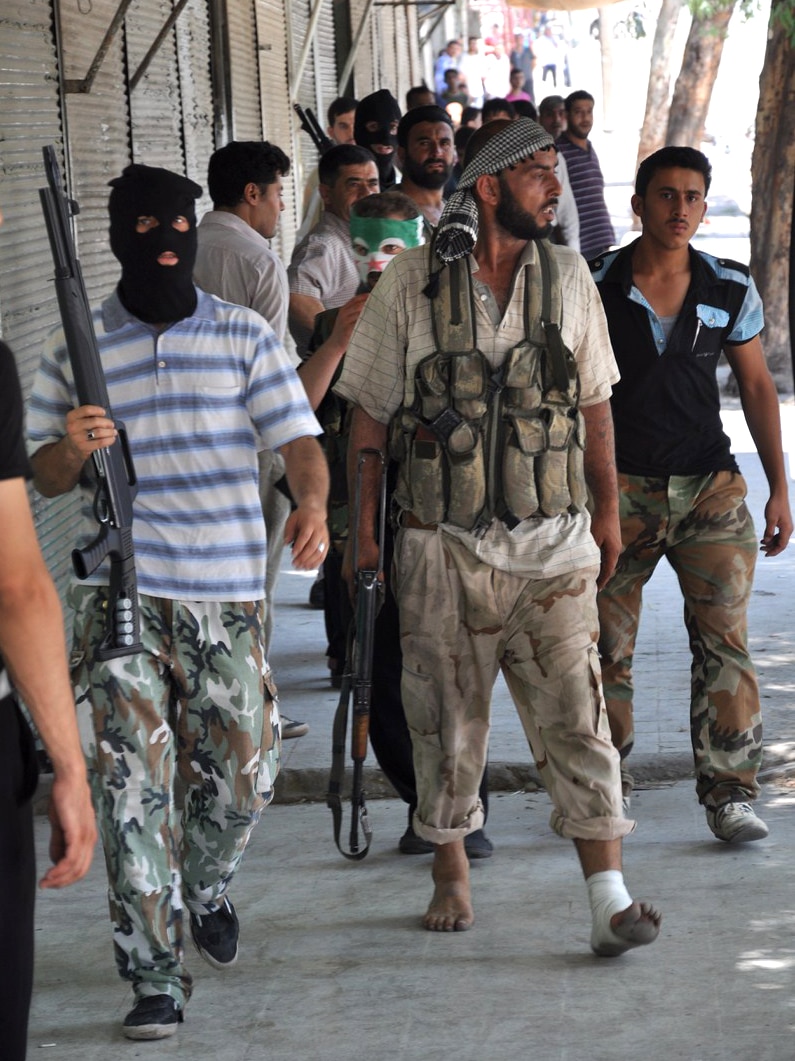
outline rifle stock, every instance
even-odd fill
[[[101,660],[143,651],[139,636],[138,598],[132,533],[133,505],[137,484],[124,424],[114,419],[118,435],[111,446],[97,450],[92,455],[97,481],[93,510],[100,528],[97,537],[85,547],[72,552],[73,567],[78,578],[87,578],[106,558],[110,558],[110,584],[104,637],[96,655]],[[75,253],[69,221],[70,215],[78,213],[79,207],[64,195],[54,145],[42,148],[48,186],[39,191],[55,269],[54,283],[79,405],[95,405],[104,408],[107,416],[112,418],[107,388],[80,265]]]

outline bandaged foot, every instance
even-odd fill
[[[649,904],[633,901],[626,888],[620,871],[611,870],[593,874],[586,881],[592,913],[591,949],[599,956],[617,956],[632,948],[649,944],[658,937],[662,914]]]
[[[433,896],[423,920],[424,927],[430,931],[464,931],[470,928],[474,922],[469,880],[469,864],[462,840],[436,847],[432,874],[435,887]]]

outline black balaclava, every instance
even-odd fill
[[[374,144],[390,146],[393,150],[390,155],[373,152],[378,167],[381,191],[385,190],[396,183],[396,174],[393,163],[397,146],[397,135],[390,132],[390,124],[401,119],[401,112],[397,101],[388,89],[382,89],[363,98],[356,107],[354,134],[356,144],[371,149]],[[378,128],[374,133],[365,128],[367,122],[378,122]]]
[[[112,189],[109,199],[110,235],[111,250],[123,267],[118,287],[119,297],[128,311],[146,323],[171,323],[190,316],[196,308],[197,298],[192,278],[197,248],[195,209],[194,200],[202,194],[201,186],[183,176],[164,169],[135,164],[125,168],[121,176],[109,182]],[[144,233],[136,233],[136,221],[143,216],[155,217],[160,224]],[[190,223],[187,232],[177,231],[171,223],[180,215]],[[173,265],[162,265],[157,258],[169,251],[179,260]]]

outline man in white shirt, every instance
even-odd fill
[[[284,341],[287,322],[289,291],[286,268],[270,246],[283,208],[282,183],[290,168],[290,160],[280,148],[266,141],[247,142],[233,140],[212,155],[208,167],[208,186],[214,208],[203,216],[197,230],[198,246],[193,279],[203,289],[225,300],[254,309],[267,320],[280,342]],[[285,475],[284,461],[279,453],[268,449],[259,452],[260,496],[267,534],[265,644],[269,651],[273,624],[273,598],[284,546],[284,527],[290,512],[290,501],[276,485]],[[282,738],[302,737],[308,730],[308,724],[282,717]]]

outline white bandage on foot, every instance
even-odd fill
[[[623,950],[627,949],[626,942],[614,933],[609,922],[614,914],[624,911],[632,905],[632,899],[625,886],[622,872],[617,870],[596,872],[586,879],[592,916],[591,948],[598,954],[605,954],[615,947],[619,947]]]

